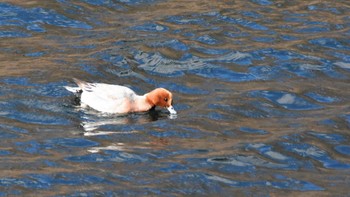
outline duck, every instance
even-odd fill
[[[116,114],[124,114],[136,112],[145,112],[151,110],[157,106],[162,107],[167,109],[172,116],[178,114],[172,105],[173,97],[171,92],[164,88],[157,88],[143,95],[138,95],[131,89],[125,86],[102,83],[90,83],[76,78],[72,78],[78,87],[74,87],[64,86],[69,91],[75,93],[80,97],[80,105],[83,107],[89,107],[100,112]]]

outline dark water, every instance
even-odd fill
[[[185,196],[189,195],[256,196],[306,195],[310,196],[346,196],[350,191],[350,90],[350,1],[284,1],[280,0],[218,1],[103,0],[67,0],[45,1],[9,0],[0,2],[0,196],[114,196],[118,195],[143,196]],[[119,116],[100,114],[92,110],[84,110],[74,105],[74,97],[62,87],[73,84],[72,76],[88,81],[127,85],[142,94],[156,87],[165,87],[173,92],[178,117],[171,117],[162,109],[153,112]]]

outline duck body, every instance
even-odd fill
[[[78,86],[79,87],[66,87],[66,89],[72,92],[77,92],[81,93],[80,97],[80,101],[82,106],[88,106],[98,111],[108,113],[115,113],[122,114],[134,112],[142,112],[147,111],[156,106],[164,107],[168,109],[171,114],[176,114],[176,112],[172,106],[172,94],[167,90],[163,88],[158,88],[150,92],[143,95],[137,95],[134,91],[127,87],[119,85],[114,85],[102,83],[90,83],[77,79],[73,79]]]

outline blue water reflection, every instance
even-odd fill
[[[0,16],[0,26],[6,26],[25,27],[27,30],[41,33],[46,31],[42,24],[52,25],[60,27],[79,28],[87,29],[91,29],[91,26],[83,22],[70,19],[63,15],[59,14],[53,10],[48,10],[41,8],[37,8],[27,9],[9,4],[4,3],[0,3],[0,9],[2,10],[2,14]],[[4,34],[4,37],[23,37],[29,34],[23,34],[15,32],[12,34]]]

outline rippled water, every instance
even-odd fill
[[[0,196],[12,195],[71,196],[159,195],[163,196],[202,195],[230,195],[264,196],[297,195],[346,196],[350,191],[350,114],[349,110],[350,48],[350,4],[347,0],[331,1],[275,1],[269,0],[225,1],[95,0],[17,1],[9,0],[0,2],[0,138]],[[101,114],[92,110],[84,110],[75,105],[74,97],[62,87],[73,84],[72,77],[89,81],[127,85],[142,94],[156,87],[165,87],[173,92],[178,117],[171,117],[162,109],[150,112],[122,116]]]

